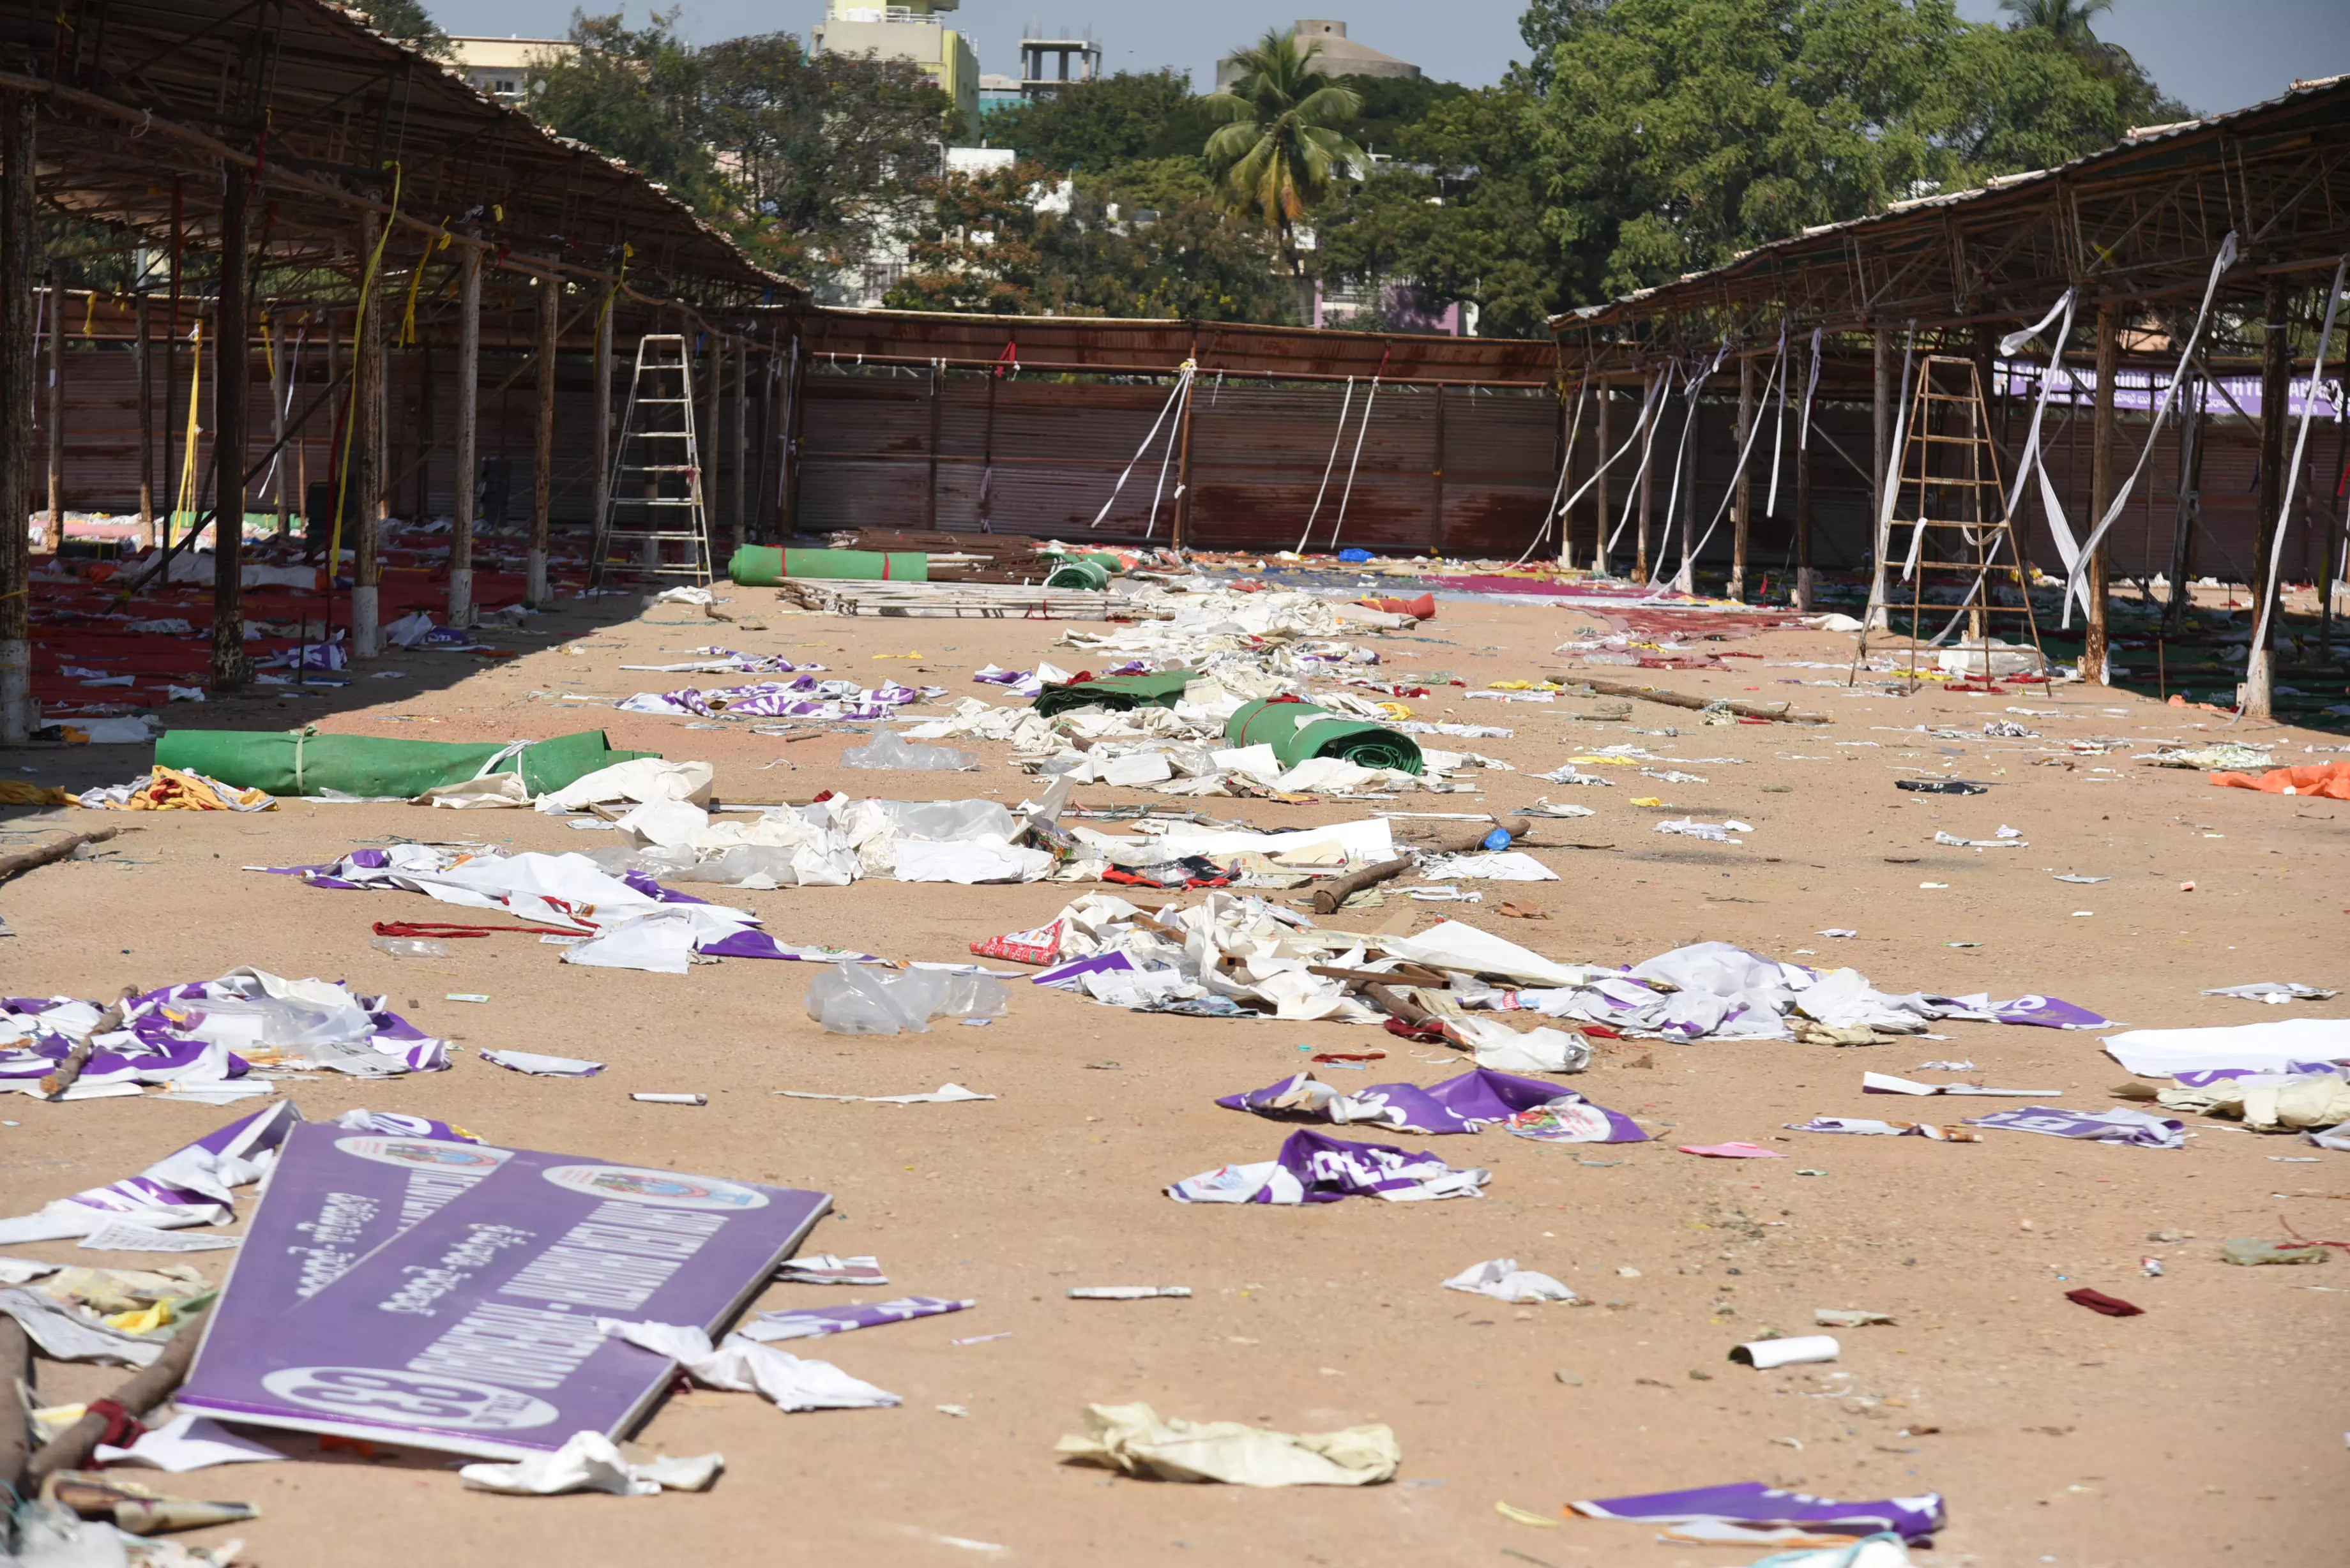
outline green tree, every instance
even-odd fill
[[[1204,153],[1235,210],[1254,213],[1278,244],[1284,260],[1294,257],[1294,228],[1297,219],[1328,195],[1337,179],[1367,170],[1369,160],[1345,132],[1362,108],[1358,93],[1333,84],[1312,65],[1321,49],[1317,41],[1300,47],[1293,33],[1268,32],[1259,44],[1235,56],[1243,70],[1230,88],[1209,97],[1207,106],[1222,125],[1207,141]]]
[[[2043,37],[1962,21],[1946,0],[1615,0],[1563,16],[1533,134],[1546,204],[1544,225],[1560,248],[1569,299],[1604,298],[1721,263],[1757,244],[1880,210],[1895,201],[2076,155],[2113,142],[2126,127],[2116,86]]]
[[[1539,337],[1546,333],[1548,317],[1566,305],[1567,260],[1544,222],[1545,201],[1533,140],[1538,103],[1522,82],[1447,98],[1398,134],[1394,159],[1316,215],[1315,271],[1326,280],[1346,277],[1408,285],[1438,305],[1459,301],[1479,306],[1481,335]]]
[[[668,186],[677,195],[707,214],[724,205],[715,156],[707,142],[703,97],[708,74],[697,50],[673,30],[681,11],[652,12],[645,28],[629,29],[619,12],[597,16],[575,12],[570,31],[574,50],[549,67],[529,106],[534,116],[560,134],[584,142]]]
[[[384,36],[403,42],[433,57],[452,60],[455,51],[448,34],[433,21],[420,0],[351,0],[351,5],[373,29]]]
[[[1075,84],[1051,96],[994,111],[984,123],[987,140],[1055,169],[1098,171],[1118,162],[1151,156],[1169,124],[1192,100],[1187,78],[1180,72],[1166,70],[1150,73],[1118,73],[1093,81]]]
[[[1357,94],[1360,101],[1351,137],[1370,154],[1400,155],[1400,141],[1409,129],[1426,119],[1440,105],[1463,97],[1471,90],[1460,84],[1417,78],[1379,78],[1347,76],[1336,78],[1337,84]]]
[[[2189,109],[2163,94],[2126,49],[2099,38],[2093,29],[2094,19],[2111,13],[2116,0],[2000,0],[2000,9],[2010,16],[2012,31],[2039,36],[2077,57],[2088,69],[2116,84],[2126,118],[2148,123],[2191,117]]]

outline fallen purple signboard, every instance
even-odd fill
[[[353,1436],[487,1458],[524,1458],[554,1450],[582,1429],[618,1438],[633,1427],[671,1378],[673,1361],[601,1333],[598,1317],[690,1325],[716,1336],[829,1208],[828,1196],[533,1151],[518,1151],[322,1284],[305,1247],[244,1250],[178,1402],[182,1408],[244,1424]],[[390,1152],[390,1139],[359,1162],[437,1163],[439,1151]],[[296,1200],[297,1224],[318,1199],[280,1181],[272,1196]]]

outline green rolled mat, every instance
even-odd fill
[[[738,547],[729,561],[728,575],[736,586],[757,587],[775,586],[786,578],[925,582],[929,580],[929,556],[922,552],[883,552],[825,549],[779,548],[747,545]]]
[[[1227,738],[1235,748],[1260,742],[1270,743],[1284,770],[1316,756],[1338,757],[1367,768],[1394,769],[1419,775],[1425,766],[1419,744],[1409,735],[1379,724],[1339,717],[1309,703],[1267,700],[1246,703],[1227,722]]]
[[[1111,573],[1109,569],[1091,558],[1065,559],[1046,578],[1044,586],[1048,588],[1101,591],[1107,589]]]
[[[330,789],[356,795],[411,797],[435,786],[469,781],[507,748],[496,742],[459,743],[317,733],[311,731],[267,732],[174,730],[157,738],[156,764],[202,774],[235,787],[262,789],[275,795],[299,796]],[[533,743],[491,771],[519,772],[532,794],[558,790],[601,768],[660,753],[613,749],[604,732],[594,730]]]
[[[1062,712],[1091,705],[1112,711],[1128,711],[1143,707],[1172,708],[1181,698],[1189,683],[1201,678],[1196,671],[1179,670],[1150,674],[1108,678],[1063,685],[1047,685],[1035,701],[1034,709],[1038,715],[1048,719]]]

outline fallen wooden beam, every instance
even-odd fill
[[[166,1345],[157,1360],[122,1382],[108,1398],[134,1420],[143,1417],[174,1393],[187,1375],[202,1336],[203,1324],[183,1321],[174,1337]],[[35,1488],[51,1473],[85,1468],[109,1425],[106,1412],[87,1414],[45,1444],[31,1459],[27,1474],[28,1484]]]
[[[85,846],[112,839],[124,830],[120,826],[110,826],[79,834],[72,834],[45,845],[0,857],[0,883],[29,870],[72,857]]]
[[[1803,724],[1825,724],[1835,722],[1833,715],[1794,711],[1789,702],[1768,704],[1701,697],[1659,688],[1591,678],[1579,670],[1555,674],[1555,679],[1588,687],[1592,691],[1606,696],[1633,698],[1683,709],[1700,711],[1718,709],[1741,717]]]

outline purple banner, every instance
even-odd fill
[[[1924,1542],[1947,1523],[1942,1496],[1937,1492],[1865,1502],[1844,1502],[1772,1488],[1757,1481],[1572,1502],[1573,1511],[1587,1517],[1664,1524],[1716,1521],[1770,1526],[1788,1526],[1858,1536],[1887,1532],[1898,1532],[1913,1544]]]
[[[1290,1204],[1334,1202],[1355,1195],[1391,1200],[1417,1200],[1476,1195],[1492,1175],[1485,1169],[1454,1169],[1433,1155],[1377,1145],[1346,1142],[1307,1129],[1290,1135],[1274,1160],[1222,1167],[1168,1187],[1168,1196],[1186,1203],[1234,1203]]]
[[[182,1407],[246,1424],[373,1438],[410,1446],[493,1458],[521,1458],[553,1451],[581,1429],[622,1437],[666,1386],[675,1363],[600,1331],[599,1316],[691,1326],[716,1336],[828,1208],[828,1196],[525,1150],[278,1317],[218,1312],[179,1402]],[[293,1286],[265,1282],[259,1300],[282,1299]],[[269,1265],[299,1273],[296,1261],[280,1256]]]
[[[1542,1142],[1644,1142],[1648,1137],[1629,1117],[1590,1103],[1580,1094],[1549,1084],[1481,1067],[1427,1087],[1406,1084],[1378,1085],[1347,1094],[1305,1072],[1263,1089],[1218,1098],[1217,1105],[1274,1117],[1323,1120],[1341,1125],[1371,1124],[1394,1130],[1435,1135],[1476,1133],[1488,1124]]]
[[[296,1127],[280,1150],[277,1166],[232,1267],[214,1316],[245,1325],[271,1321],[339,1278],[366,1255],[433,1213],[504,1163],[511,1152],[476,1143],[348,1128],[335,1122]]]
[[[2088,1113],[2051,1106],[2028,1106],[1969,1119],[1969,1125],[2133,1146],[2170,1148],[2183,1147],[2187,1135],[2184,1122],[2127,1108],[2116,1108],[2100,1113]]]
[[[761,1343],[821,1336],[965,1310],[976,1306],[976,1300],[920,1297],[907,1297],[877,1303],[858,1303],[844,1307],[786,1310],[764,1313],[738,1331],[745,1337]]]

